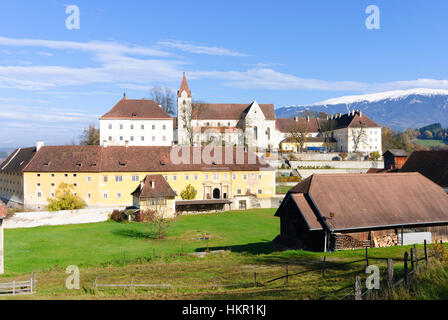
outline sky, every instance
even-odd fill
[[[219,103],[249,103],[255,100],[261,103],[274,103],[275,108],[293,105],[303,105],[341,96],[413,88],[448,89],[448,40],[447,1],[354,0],[338,1],[324,0],[294,1],[231,0],[221,1],[144,1],[140,0],[114,1],[1,0],[0,5],[0,146],[9,148],[33,146],[37,140],[45,141],[46,145],[66,144],[76,140],[89,123],[98,123],[98,118],[114,106],[125,92],[129,99],[149,98],[151,87],[160,86],[178,90],[184,71],[195,100]],[[366,21],[373,12],[365,9],[374,4],[379,11],[379,19],[368,20],[380,28],[366,28]],[[79,28],[73,28],[73,11],[66,12],[68,6],[79,7]]]

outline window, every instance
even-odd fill
[[[131,141],[134,141],[134,137],[132,135],[130,138]]]
[[[260,180],[262,180],[262,175],[260,173],[258,176],[259,181]]]
[[[236,180],[236,174],[232,174],[232,179],[235,180]]]
[[[144,141],[144,136],[141,136],[141,141]]]
[[[92,179],[89,175],[87,178],[87,182],[91,182]]]
[[[109,136],[109,140],[111,143],[112,139],[112,136]]]
[[[237,192],[237,194],[241,195],[242,192],[241,189],[238,189]]]
[[[65,177],[68,177],[68,174],[64,174]]]
[[[163,125],[163,130],[166,130],[166,125]]]
[[[37,177],[40,177],[42,175],[38,174],[37,173]]]
[[[152,130],[155,130],[155,125],[152,125]]]
[[[54,198],[55,194],[53,193],[51,193],[51,198]]]
[[[109,129],[112,129],[112,124],[109,124],[108,128],[109,126]]]
[[[120,136],[120,141],[123,141],[123,136]]]
[[[224,174],[224,180],[228,180],[228,174]]]
[[[103,182],[107,183],[108,181],[108,176],[103,176]]]
[[[42,184],[38,183],[37,182],[37,186],[40,186]]]
[[[108,193],[103,193],[103,198],[106,199],[108,198]]]
[[[247,180],[247,175],[245,173],[243,176],[243,180]]]
[[[72,184],[75,186],[73,187],[77,187],[77,183]]]
[[[91,199],[91,194],[89,194],[91,193],[87,194],[87,198],[90,199]]]
[[[41,196],[41,192],[38,192],[37,195],[38,198],[42,197]]]
[[[117,193],[117,198],[121,198],[121,193]]]
[[[152,140],[154,143],[155,139],[155,136],[152,136]]]
[[[165,179],[167,182],[168,180],[168,176],[166,174]]]
[[[140,181],[139,176],[140,175],[133,175],[132,177],[132,181],[135,182],[136,182]]]
[[[262,190],[260,188],[258,191],[259,196],[260,195],[262,194]]]
[[[189,175],[185,175],[185,180],[189,181],[187,180],[189,180]]]
[[[214,174],[213,177],[214,180],[219,180],[219,174]]]
[[[130,129],[133,130],[134,129],[134,125],[130,125]]]
[[[144,130],[144,125],[141,125],[141,130]]]
[[[177,180],[177,176],[175,174],[173,177],[174,182],[175,181]]]
[[[54,187],[56,185],[53,183],[51,183],[51,187]]]
[[[120,130],[124,129],[123,128],[123,125],[121,123],[120,125]]]
[[[51,177],[55,177],[55,174],[51,174]]]
[[[73,174],[73,177],[77,177],[77,174]]]
[[[121,176],[115,176],[115,182],[122,182],[123,181],[123,177]]]
[[[194,175],[194,180],[198,180],[198,175]]]
[[[207,173],[205,176],[205,180],[208,180],[209,179],[209,175]]]
[[[163,141],[166,141],[166,136],[163,136]]]

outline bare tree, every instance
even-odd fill
[[[157,235],[157,239],[162,239],[165,237],[167,230],[171,224],[171,220],[169,218],[167,207],[167,199],[162,198],[160,199],[155,199],[155,205],[151,207],[154,209],[150,211],[149,220],[151,228],[154,229]]]
[[[306,123],[301,123],[299,120],[297,123],[293,125],[288,128],[288,132],[286,133],[286,137],[298,143],[299,147],[299,152],[303,151],[304,144],[306,143],[308,134],[308,127]]]
[[[351,128],[351,133],[354,145],[353,153],[354,151],[354,153],[358,152],[358,150],[361,144],[362,143],[366,144],[367,130],[366,132],[365,125],[361,124],[360,127],[356,128]]]
[[[190,146],[194,146],[194,133],[193,120],[199,120],[200,116],[208,106],[207,104],[199,101],[192,102],[191,108],[188,107],[188,105],[183,105],[181,109],[180,119],[184,126],[187,136],[187,140]],[[178,128],[178,131],[182,128]]]
[[[100,129],[96,127],[94,123],[93,123],[89,125],[89,127],[84,129],[82,134],[80,136],[80,145],[99,145],[100,143]]]
[[[175,106],[176,98],[175,93],[172,89],[165,87],[163,88],[158,86],[154,86],[150,91],[151,99],[159,105],[162,106],[163,110],[167,112],[168,114],[173,115],[175,114]]]

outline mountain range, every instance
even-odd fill
[[[361,110],[370,118],[379,124],[386,126],[390,126],[393,130],[404,130],[408,128],[419,128],[432,123],[441,123],[443,127],[448,127],[448,90],[444,90],[417,88],[419,89],[400,90],[362,95],[347,96],[331,99],[308,105],[301,105],[282,107],[276,110],[276,116],[279,118],[290,118],[298,115],[302,117],[308,112],[315,114],[320,112],[324,112],[328,114],[341,113],[345,113],[350,110]]]

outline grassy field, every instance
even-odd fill
[[[415,142],[416,143],[426,147],[440,147],[447,146],[447,144],[441,140],[434,140],[420,139],[416,139]]]
[[[365,261],[349,264],[345,263],[365,258],[365,250],[352,250],[327,254],[327,270],[324,277],[321,271],[323,253],[302,251],[275,252],[271,242],[279,232],[279,220],[273,216],[275,209],[259,209],[245,212],[230,212],[207,215],[185,216],[174,221],[170,227],[166,239],[155,241],[149,227],[145,224],[108,222],[92,224],[33,228],[29,229],[5,230],[5,261],[7,274],[0,277],[0,283],[13,279],[22,280],[29,278],[32,270],[36,271],[37,283],[37,293],[32,296],[13,297],[23,299],[305,299],[324,299],[340,297],[350,291],[336,291],[352,284],[356,275],[365,276]],[[180,288],[92,290],[92,284],[97,276],[99,283],[130,283],[133,277],[135,283],[165,284],[170,283]],[[401,259],[407,247],[369,249],[369,262],[380,266],[383,273],[387,258]],[[65,285],[67,265],[77,265],[81,272],[81,290],[66,290]],[[185,255],[194,252],[207,250],[225,249],[222,253],[211,254],[203,258]],[[271,279],[285,274],[286,264],[289,274],[304,273],[290,278],[287,285],[284,279],[267,283]],[[397,262],[395,272],[400,273],[403,264]],[[257,286],[254,285],[254,273],[257,273]],[[211,240],[197,240],[206,235]],[[194,286],[213,285],[217,286],[203,288]],[[185,254],[181,254],[182,246]]]
[[[279,194],[286,194],[293,186],[277,185],[276,188],[276,193]]]

